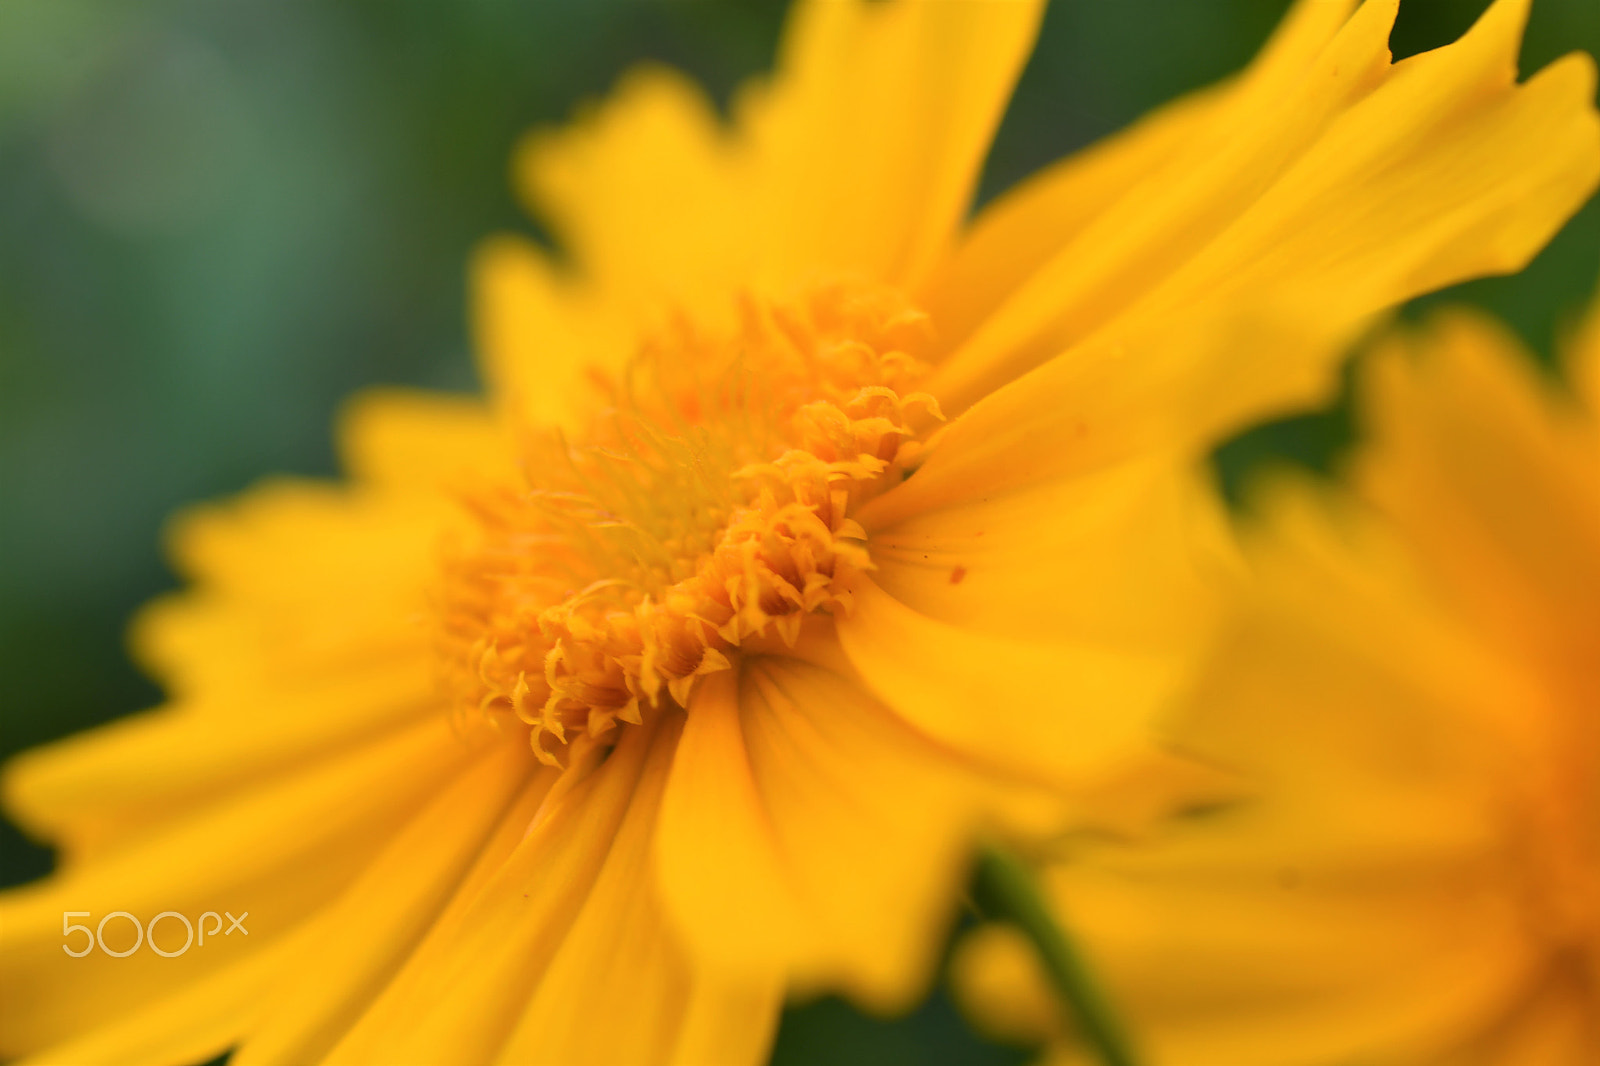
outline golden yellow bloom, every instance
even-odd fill
[[[1517,344],[1492,322],[1461,311],[1444,316],[1422,335],[1397,337],[1376,357],[1367,394],[1371,433],[1348,496],[1285,480],[1268,485],[1261,501],[1267,519],[1253,548],[1259,580],[1177,733],[1181,747],[1256,784],[1258,799],[1138,841],[1075,843],[1048,875],[1056,901],[1081,934],[1156,1066],[1290,1066],[1358,1062],[1419,1066],[1582,1066],[1600,1060],[1600,303],[1571,353],[1572,395],[1541,379]],[[1012,1035],[1059,1038],[1062,1031],[1025,948],[1009,932],[986,931],[962,951],[961,984],[979,1016]],[[1052,1062],[1092,1062],[1058,1041]]]
[[[1456,46],[1391,67],[1386,44],[1394,3],[1302,2],[1250,70],[1035,178],[966,223],[974,178],[1038,22],[1036,3],[815,0],[796,9],[775,76],[741,95],[730,127],[676,76],[644,70],[569,130],[534,137],[520,158],[523,186],[571,253],[572,270],[509,238],[484,250],[475,281],[489,404],[389,393],[359,400],[344,425],[348,484],[274,483],[179,523],[174,548],[194,587],[141,619],[136,645],[173,691],[169,707],[19,759],[5,779],[12,810],[63,848],[59,874],[0,903],[1,1050],[60,1060],[179,1063],[237,1044],[234,1062],[755,1062],[763,1055],[784,993],[836,987],[881,1010],[906,1004],[924,982],[976,829],[1022,787],[1078,784],[1134,752],[1212,618],[1211,573],[1231,560],[1196,460],[1214,433],[1318,392],[1345,339],[1373,312],[1432,286],[1521,266],[1588,194],[1600,173],[1590,65],[1571,58],[1516,86],[1513,64],[1526,3],[1503,0]],[[181,920],[243,911],[250,926],[178,953]]]

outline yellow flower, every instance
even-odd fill
[[[519,158],[524,189],[561,236],[572,270],[509,238],[486,248],[475,281],[489,404],[386,393],[359,400],[344,425],[347,484],[274,483],[179,523],[174,548],[194,587],[141,619],[135,643],[173,692],[168,707],[19,759],[5,781],[17,817],[63,847],[60,873],[0,903],[1,1050],[51,1061],[189,1062],[236,1044],[235,1066],[274,1062],[755,1062],[763,1055],[784,993],[839,987],[879,1010],[903,1005],[920,990],[961,880],[972,832],[1022,785],[1075,785],[1133,752],[1211,619],[1210,571],[1231,562],[1196,460],[1216,432],[1319,392],[1345,339],[1377,309],[1460,277],[1518,269],[1580,203],[1600,172],[1589,65],[1569,58],[1518,87],[1513,66],[1526,3],[1503,0],[1456,46],[1391,67],[1386,44],[1394,3],[1302,2],[1249,71],[1051,169],[965,222],[975,176],[1039,19],[1035,3],[818,0],[797,9],[774,77],[741,95],[730,127],[681,79],[647,69],[568,131],[536,137]],[[249,923],[179,953],[184,922],[248,910]]]
[[[1498,326],[1474,314],[1455,312],[1377,352],[1366,394],[1371,433],[1347,495],[1284,479],[1264,486],[1264,523],[1252,545],[1258,579],[1176,734],[1181,749],[1254,782],[1258,798],[1140,840],[1071,844],[1047,874],[1054,899],[1084,941],[1155,1066],[1318,1066],[1349,1061],[1418,1066],[1580,1066],[1600,1059],[1600,301],[1570,360],[1572,392],[1562,394]],[[1069,1045],[1025,947],[1009,932],[987,931],[961,949],[959,981],[976,1014],[1009,1035],[1056,1040],[1052,1062],[1092,1062]]]

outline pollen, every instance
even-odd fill
[[[465,487],[460,496],[474,519],[475,538],[446,552],[438,596],[440,658],[452,702],[458,711],[515,717],[529,726],[535,754],[551,765],[566,765],[573,749],[609,745],[622,725],[640,723],[666,705],[686,706],[699,677],[730,668],[751,640],[777,638],[793,646],[807,617],[848,610],[847,575],[870,567],[864,530],[850,516],[862,502],[903,478],[926,443],[917,429],[941,418],[934,398],[917,390],[932,337],[927,317],[890,290],[831,284],[782,303],[744,295],[730,324],[716,328],[680,315],[647,337],[621,375],[594,375],[597,401],[584,431],[570,438],[543,429],[522,435],[519,482]]]

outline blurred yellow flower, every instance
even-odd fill
[[[1413,1066],[1583,1066],[1600,1058],[1600,302],[1571,350],[1569,393],[1540,378],[1530,358],[1496,324],[1468,312],[1447,313],[1420,334],[1396,336],[1375,356],[1366,396],[1371,432],[1347,496],[1286,479],[1263,487],[1263,525],[1251,547],[1259,580],[1175,734],[1182,749],[1255,783],[1257,798],[1140,840],[1074,843],[1047,875],[1053,897],[1088,947],[1154,1066],[1312,1066],[1355,1061]],[[1010,1036],[1054,1041],[1051,1062],[1093,1062],[1069,1044],[1026,946],[1007,930],[987,929],[960,950],[959,984],[977,1017]]]
[[[64,851],[59,874],[0,903],[1,1050],[47,1060],[189,1062],[236,1044],[235,1062],[758,1062],[785,993],[838,987],[879,1010],[906,1005],[926,981],[978,824],[1017,787],[1084,783],[1132,753],[1211,622],[1213,573],[1232,561],[1197,461],[1214,434],[1319,392],[1344,342],[1372,313],[1429,287],[1522,265],[1591,191],[1600,167],[1588,64],[1566,59],[1518,87],[1513,66],[1526,4],[1503,0],[1456,46],[1391,67],[1386,44],[1394,3],[1302,2],[1249,71],[1041,174],[965,222],[984,151],[1037,28],[1037,3],[817,0],[796,8],[774,77],[741,94],[730,126],[681,78],[644,69],[568,130],[535,136],[518,159],[523,187],[570,254],[572,270],[509,237],[485,248],[474,279],[489,404],[384,393],[358,401],[345,423],[346,485],[277,482],[179,523],[174,551],[195,587],[141,619],[136,645],[173,692],[169,707],[21,758],[5,777],[10,808]],[[179,953],[181,921],[241,910],[252,924]]]

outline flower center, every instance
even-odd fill
[[[742,644],[773,635],[793,645],[806,616],[848,606],[841,581],[851,570],[868,567],[864,531],[849,516],[861,502],[897,479],[921,448],[909,417],[919,407],[939,416],[933,397],[912,390],[927,368],[917,357],[931,339],[927,319],[890,290],[836,284],[815,289],[787,304],[742,298],[733,326],[709,328],[681,318],[647,338],[622,376],[596,378],[603,399],[579,440],[548,431],[529,432],[521,446],[522,483],[483,487],[465,494],[482,536],[449,559],[439,600],[442,659],[456,707],[513,714],[531,727],[533,748],[544,762],[564,766],[570,744],[614,741],[618,723],[637,723],[666,701],[685,707],[698,677],[730,667]]]

